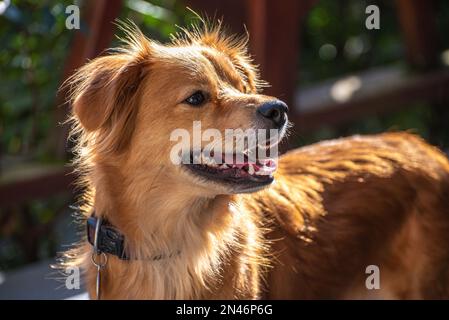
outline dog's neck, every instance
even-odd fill
[[[259,235],[250,218],[241,214],[239,208],[231,196],[221,195],[212,197],[192,196],[185,185],[181,185],[163,176],[151,188],[142,181],[132,180],[119,173],[110,174],[106,171],[95,172],[95,210],[111,223],[125,236],[127,253],[135,259],[126,262],[115,258],[110,259],[105,272],[104,297],[151,298],[200,298],[209,296],[227,298],[235,297],[234,280],[246,287],[246,281],[257,281],[253,274],[258,271],[248,267],[248,257],[259,255]],[[180,254],[160,261],[148,262],[147,257],[161,254],[168,255],[174,252],[180,252]],[[222,282],[225,273],[229,273],[232,281]],[[235,268],[244,269],[245,273],[230,271]],[[245,298],[254,298],[258,293],[254,292]],[[239,259],[239,255],[245,255],[247,259]],[[123,274],[128,276],[115,276]]]
[[[200,230],[209,229],[210,224],[218,225],[222,227],[232,222],[233,216],[227,213],[232,200],[230,196],[218,196],[208,197],[191,194],[185,184],[174,181],[169,177],[161,176],[158,180],[152,179],[152,185],[145,180],[140,182],[138,178],[133,178],[116,171],[110,175],[106,169],[96,174],[95,185],[95,211],[119,229],[126,237],[130,245],[140,246],[151,243],[157,240],[164,247],[169,247],[178,241],[184,241],[192,230],[185,230],[193,223],[191,227]],[[221,212],[217,208],[227,208]]]

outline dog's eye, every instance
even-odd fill
[[[196,91],[196,92],[187,98],[184,102],[192,106],[199,106],[201,105],[206,101],[204,93],[200,91]]]

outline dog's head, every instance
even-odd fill
[[[80,153],[81,157],[88,155],[91,164],[106,164],[149,184],[158,179],[168,182],[184,183],[190,191],[210,195],[257,191],[272,182],[276,163],[270,156],[285,132],[287,124],[287,105],[280,100],[260,93],[263,82],[258,79],[257,71],[246,52],[246,41],[225,37],[218,28],[206,28],[202,31],[185,32],[173,39],[171,44],[163,45],[148,39],[135,27],[127,27],[126,47],[115,50],[111,55],[96,58],[78,71],[71,79],[74,118],[82,138]]]

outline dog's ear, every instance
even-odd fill
[[[103,142],[102,147],[110,150],[120,150],[130,138],[133,132],[134,122],[138,109],[139,96],[137,92],[146,72],[146,66],[144,62],[131,56],[119,54],[97,58],[82,68],[76,75],[72,106],[74,116],[86,132],[97,132],[97,142]]]
[[[75,73],[68,82],[71,88],[71,96],[73,115],[76,120],[86,132],[98,132],[98,139],[107,140],[109,147],[116,149],[120,148],[122,144],[131,134],[134,126],[132,122],[137,114],[139,94],[137,93],[146,74],[150,60],[151,44],[138,29],[127,29],[126,47],[119,49],[117,53],[97,58],[87,64]]]
[[[125,55],[112,55],[98,58],[89,63],[78,72],[77,86],[73,101],[73,112],[87,131],[94,131],[106,125],[108,121],[131,112],[134,96],[145,74],[145,65],[136,61]]]
[[[122,115],[126,117],[132,111],[133,105],[133,95],[138,87],[142,77],[142,72],[138,65],[130,61],[123,57],[115,55],[98,58],[82,68],[78,74],[81,78],[77,79],[78,83],[72,105],[74,114],[78,119],[85,130],[90,131],[98,130],[108,124],[108,121],[119,118]]]

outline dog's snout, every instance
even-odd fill
[[[278,128],[282,127],[285,123],[287,119],[287,115],[286,114],[288,110],[288,106],[283,101],[277,100],[273,100],[263,104],[257,108],[257,112],[267,119],[271,120],[274,124]]]

